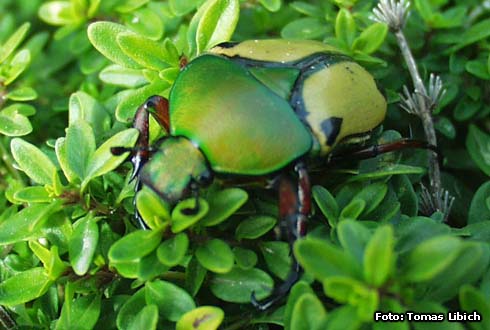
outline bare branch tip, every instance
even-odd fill
[[[397,31],[402,29],[408,17],[409,13],[409,8],[410,4],[408,0],[402,0],[398,1],[394,0],[380,0],[376,8],[373,9],[373,15],[372,19],[379,22],[387,24],[391,29]]]

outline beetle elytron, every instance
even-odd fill
[[[132,152],[133,176],[138,176],[140,184],[148,185],[163,198],[173,203],[211,182],[215,176],[272,177],[279,192],[279,216],[288,223],[290,243],[306,234],[306,221],[311,209],[310,184],[306,166],[310,159],[327,158],[333,149],[351,136],[366,135],[383,121],[386,111],[386,101],[378,89],[372,76],[358,64],[332,47],[316,41],[256,40],[221,44],[186,64],[178,76],[170,92],[168,101],[160,96],[152,96],[137,110],[133,125],[141,132],[136,148],[113,148],[113,153]],[[258,303],[252,295],[252,301],[258,308],[265,309],[286,294],[299,277],[301,269],[295,260],[289,277],[268,300]],[[155,117],[169,134],[151,151],[148,146],[148,114],[151,107]],[[393,150],[392,146],[387,146],[382,152]],[[361,157],[365,150],[358,153]]]

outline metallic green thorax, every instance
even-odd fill
[[[199,181],[201,176],[209,171],[202,153],[188,140],[184,138],[175,138],[171,137],[163,141],[158,148],[157,152],[154,153],[150,161],[145,164],[141,171],[140,176],[142,183],[148,186],[158,193],[165,199],[171,202],[181,199],[192,180]]]
[[[269,89],[242,66],[222,57],[211,55],[204,55],[190,62],[176,80],[170,95],[170,117],[171,135],[186,137],[202,150],[214,171],[221,173],[249,175],[259,175],[268,174],[285,166],[309,151],[312,144],[311,134],[295,114],[288,101]],[[285,89],[279,85],[278,90]]]

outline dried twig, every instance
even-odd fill
[[[427,142],[437,148],[437,140],[433,120],[432,113],[443,96],[445,92],[443,88],[442,80],[437,76],[433,74],[430,75],[429,85],[427,90],[419,73],[417,67],[415,60],[411,52],[409,45],[403,32],[403,28],[409,15],[409,9],[410,3],[406,0],[397,1],[393,0],[380,0],[378,6],[373,10],[374,20],[387,24],[396,36],[399,47],[406,63],[412,79],[415,91],[411,92],[405,85],[403,90],[401,107],[410,113],[418,116],[422,121]],[[441,183],[441,177],[438,156],[434,151],[429,151],[429,176],[431,192],[422,195],[422,209],[429,213],[436,211],[440,211],[444,213],[444,218],[447,219],[454,198],[450,196],[448,192],[443,189]],[[423,191],[427,189],[423,186]]]

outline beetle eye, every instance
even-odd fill
[[[213,177],[212,172],[210,171],[206,171],[204,172],[198,176],[196,180],[200,186],[207,186],[212,183]]]

